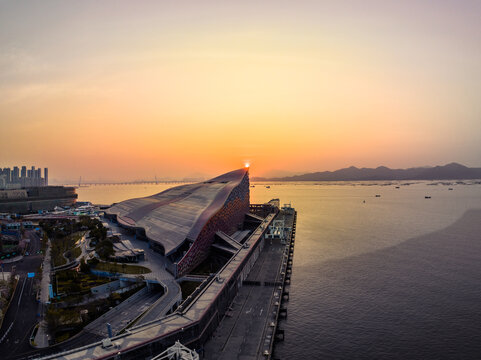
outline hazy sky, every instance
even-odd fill
[[[332,170],[352,165],[402,167],[443,164],[453,161],[481,167],[481,1],[441,0],[365,1],[197,1],[38,1],[0,0],[0,166],[26,165],[49,166],[52,179],[132,179],[203,174],[212,175],[241,167],[247,161],[251,162],[253,175],[269,175],[273,170],[302,171]]]

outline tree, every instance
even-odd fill
[[[110,240],[106,239],[97,243],[95,249],[100,258],[104,260],[108,260],[115,253],[113,249],[113,244]]]
[[[86,273],[86,274],[90,272],[90,268],[89,263],[88,265],[83,257],[80,262],[80,270],[82,273]]]

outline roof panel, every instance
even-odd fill
[[[150,240],[158,242],[164,246],[165,252],[168,255],[181,245],[184,240],[189,237],[194,240],[207,220],[222,207],[231,191],[239,184],[247,173],[248,169],[240,169],[222,175],[210,180],[201,183],[178,186],[148,197],[127,200],[114,205],[106,210],[106,214],[117,215],[119,222],[131,227],[144,228],[147,236]]]

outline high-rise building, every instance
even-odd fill
[[[12,181],[13,183],[17,183],[19,179],[19,170],[18,166],[16,166],[13,168],[12,177]]]
[[[0,183],[0,188],[5,189],[14,189],[24,187],[37,187],[48,186],[48,168],[44,168],[44,173],[45,177],[42,179],[42,169],[40,168],[36,169],[34,165],[28,170],[26,166],[22,166],[21,169],[17,166],[13,166],[13,170],[9,168],[0,168],[0,176],[2,179]]]
[[[9,168],[4,168],[3,171],[3,175],[5,175],[6,182],[7,184],[11,183],[11,169]]]

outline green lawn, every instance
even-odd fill
[[[94,268],[95,270],[112,272],[113,273],[138,274],[144,274],[149,273],[152,271],[145,267],[137,265],[131,265],[118,263],[106,262],[99,262]]]

